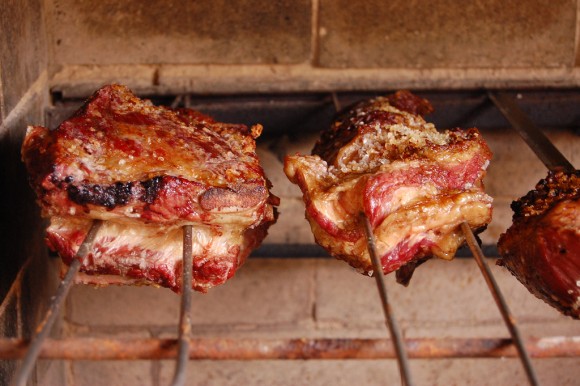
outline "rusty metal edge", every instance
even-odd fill
[[[204,338],[192,338],[190,342],[189,359],[231,360],[304,359],[396,359],[391,339],[339,339],[329,338],[307,339],[296,338],[286,339]],[[178,339],[120,339],[85,337],[48,339],[40,352],[40,358],[47,359],[80,360],[126,360],[149,359],[174,359],[177,355]],[[510,338],[419,338],[404,340],[409,358],[419,359],[438,358],[474,358],[517,357],[518,353]],[[565,337],[557,336],[525,339],[525,344],[531,358],[559,358],[580,356],[580,336]],[[30,341],[17,338],[2,338],[0,342],[0,360],[21,359],[25,355]]]

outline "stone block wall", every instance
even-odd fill
[[[40,218],[33,194],[29,187],[23,163],[20,159],[20,147],[28,124],[44,124],[44,114],[48,101],[48,54],[42,1],[33,0],[16,1],[8,0],[0,3],[0,162],[2,166],[0,170],[0,246],[0,337],[28,337],[39,321],[58,282],[54,259],[49,259],[43,243],[44,222]],[[7,385],[16,365],[15,361],[0,361],[0,385]],[[47,363],[38,366],[33,376],[34,380],[54,373],[56,378],[63,373]]]
[[[67,95],[84,94],[106,82],[119,81],[144,92],[172,92],[179,91],[214,93],[338,90],[361,90],[504,87],[573,87],[579,84],[577,56],[578,5],[576,0],[463,2],[458,0],[426,1],[366,1],[324,0],[272,1],[246,0],[234,2],[204,0],[184,3],[177,1],[146,3],[138,1],[117,2],[112,0],[100,1],[96,7],[90,0],[46,0],[46,13],[50,34],[48,41],[53,88]]]
[[[497,88],[518,89],[541,88],[576,89],[580,86],[579,19],[580,6],[578,0],[465,2],[457,0],[377,1],[313,0],[169,1],[9,0],[0,2],[0,151],[1,171],[0,208],[2,252],[0,275],[0,336],[27,336],[46,306],[57,281],[56,260],[49,258],[42,242],[43,226],[20,159],[20,147],[27,124],[45,124],[45,110],[53,105],[51,98],[83,98],[105,83],[123,82],[142,95],[160,95],[186,92],[194,95],[382,91],[407,88],[417,91]],[[382,336],[385,332],[372,282],[350,271],[344,263],[322,259],[252,259],[230,283],[195,299],[194,332],[198,335],[297,337]],[[419,271],[411,289],[393,288],[405,336],[495,336],[505,334],[501,321],[469,259],[460,259],[450,263],[434,262]],[[178,298],[170,292],[148,288],[111,288],[99,290],[77,286],[70,296],[62,325],[54,331],[69,335],[104,334],[122,337],[174,336]],[[214,362],[196,361],[189,364],[191,384],[309,384],[383,384],[384,377],[397,378],[394,361],[301,361]],[[546,171],[521,140],[504,129],[484,133],[495,155],[486,181],[497,206],[493,222],[483,237],[491,244],[511,221],[509,201],[527,191]],[[106,362],[40,362],[34,380],[43,385],[151,384],[168,384],[174,363],[164,361]],[[315,136],[303,135],[300,141],[281,144],[266,141],[260,145],[260,156],[282,202],[280,223],[273,227],[268,241],[277,244],[312,242],[297,189],[281,174],[280,154],[289,151],[309,151]],[[414,361],[412,365],[420,384],[525,384],[518,360],[473,360]],[[512,277],[495,268],[527,336],[576,334],[576,325],[527,293]],[[543,384],[573,385],[578,378],[578,358],[536,361]],[[578,135],[569,130],[552,130],[547,134],[572,162],[578,166]],[[0,364],[0,385],[6,384],[16,363],[3,360]],[[18,272],[28,261],[28,269],[19,277]]]

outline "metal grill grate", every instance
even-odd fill
[[[406,339],[402,338],[392,311],[387,301],[386,290],[381,275],[376,276],[386,321],[390,334],[390,339],[236,339],[190,338],[191,291],[183,291],[177,339],[137,339],[81,338],[49,339],[48,334],[80,266],[80,259],[87,254],[101,221],[95,221],[93,228],[85,240],[58,291],[43,321],[38,327],[32,339],[0,338],[0,359],[24,359],[13,381],[14,385],[25,385],[37,358],[74,360],[137,359],[159,359],[176,358],[176,365],[172,385],[185,385],[185,369],[188,359],[236,359],[240,360],[261,359],[364,359],[397,358],[403,385],[413,385],[407,358],[453,358],[520,357],[531,386],[540,384],[529,358],[580,357],[580,337],[547,337],[523,340],[520,336],[517,325],[506,304],[505,300],[486,263],[484,255],[467,224],[461,225],[470,249],[495,300],[512,339]],[[574,168],[545,137],[537,135],[538,130],[506,93],[489,92],[489,98],[514,126],[548,168]],[[184,227],[184,262],[187,255],[191,260],[191,227]],[[192,100],[189,95],[179,95],[170,104],[174,107],[183,104],[188,108]],[[340,108],[339,97],[334,93],[328,98],[324,98],[325,109],[332,102],[336,110]],[[18,282],[15,282],[11,291],[0,307],[0,316],[11,297],[17,295]],[[191,274],[191,270],[183,274],[184,288],[190,288]],[[371,233],[367,230],[369,249],[373,257],[374,240]],[[479,102],[479,112],[488,107],[487,99]],[[27,268],[25,263],[16,281]],[[186,262],[183,267],[192,266]],[[465,120],[470,120],[469,113]]]

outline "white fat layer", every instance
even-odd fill
[[[465,220],[474,228],[483,225],[488,221],[490,212],[489,207],[490,203],[482,193],[475,193],[466,192],[444,199],[426,201],[415,207],[411,207],[404,211],[398,211],[387,217],[374,231],[377,241],[377,247],[381,255],[388,253],[394,247],[404,240],[408,240],[410,246],[427,238],[435,244],[444,238],[448,245],[442,246],[443,252],[454,250],[460,245],[463,239],[458,239],[453,242],[446,237],[451,233]]]
[[[83,269],[97,271],[108,266],[113,266],[119,269],[122,274],[137,267],[144,271],[155,268],[174,273],[176,277],[181,275],[176,269],[183,258],[183,232],[181,227],[164,227],[135,224],[130,225],[108,221],[103,223],[96,237],[92,251],[83,262]],[[227,228],[222,228],[218,231],[206,226],[193,227],[192,240],[192,253],[194,261],[203,262],[230,256],[232,245],[244,246],[244,239],[242,228],[235,227]],[[53,217],[47,232],[59,235],[66,240],[68,235],[77,230],[87,230],[90,226],[90,220]],[[224,270],[223,277],[215,278],[217,282],[226,280],[231,269],[235,269],[240,262],[224,259],[220,261]],[[119,284],[126,281],[135,283],[135,280],[129,277],[118,277],[110,283]],[[99,285],[107,281],[107,278],[92,279],[91,283]],[[137,280],[136,282],[145,282],[147,280]]]

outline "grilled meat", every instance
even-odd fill
[[[153,105],[150,101],[139,99],[124,86],[110,85],[98,90],[80,110],[54,130],[36,126],[29,128],[21,151],[44,217],[52,218],[47,233],[47,243],[69,263],[94,219],[108,220],[80,271],[93,274],[120,275],[122,281],[155,284],[179,290],[181,253],[180,226],[187,224],[193,225],[197,240],[194,253],[194,288],[204,290],[229,278],[254,247],[260,244],[268,226],[275,221],[274,208],[278,200],[269,191],[269,185],[255,153],[255,141],[263,127],[218,123],[209,117],[190,109],[172,109]],[[198,267],[220,267],[228,265],[227,273],[218,273]],[[94,280],[102,284],[102,277]]]
[[[550,171],[546,178],[539,181],[535,188],[523,197],[513,202],[511,206],[514,212],[512,226],[499,238],[498,247],[501,257],[497,264],[504,266],[533,294],[566,315],[580,320],[580,171],[569,172],[559,171]]]
[[[182,255],[182,231],[180,227],[171,227],[154,224],[131,224],[107,220],[101,227],[93,245],[92,251],[83,262],[82,271],[74,280],[79,283],[103,286],[110,284],[153,285],[170,288],[176,292],[181,291]],[[255,228],[245,228],[237,226],[194,226],[193,231],[193,289],[203,292],[228,280],[245,261],[250,252],[260,244],[266,234],[269,223],[265,222]],[[58,252],[65,264],[70,264],[90,227],[90,222],[83,218],[65,217],[53,217],[46,236],[49,247]]]
[[[459,225],[466,220],[472,229],[482,230],[491,220],[491,198],[483,192],[482,179],[492,154],[476,129],[439,132],[420,116],[433,110],[429,102],[405,91],[401,91],[387,97],[381,97],[359,104],[338,117],[328,130],[324,131],[310,156],[292,155],[285,158],[285,172],[289,179],[301,188],[306,208],[306,215],[317,242],[333,255],[365,273],[372,273],[372,265],[368,254],[361,214],[368,217],[373,228],[384,273],[392,272],[407,264],[415,265],[432,256],[451,259],[464,239]]]

